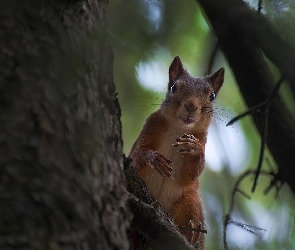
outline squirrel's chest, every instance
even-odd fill
[[[156,150],[159,152],[163,154],[172,161],[172,167],[174,172],[177,173],[178,173],[179,169],[181,166],[181,161],[183,156],[178,152],[178,148],[177,148],[172,145],[176,143],[176,138],[181,137],[179,136],[183,135],[183,132],[179,131],[180,132],[176,131],[177,132],[171,132],[166,134],[164,139],[162,143],[160,144],[158,149]]]
[[[164,177],[160,175],[157,171],[153,170],[146,176],[144,180],[149,190],[161,205],[165,212],[169,213],[173,206],[174,202],[181,198],[183,193],[181,188],[178,183],[178,177],[179,173],[184,166],[181,165],[181,160],[182,156],[173,145],[176,141],[176,138],[180,137],[184,133],[181,131],[176,131],[175,133],[171,132],[166,134],[162,144],[161,143],[157,151],[163,154],[172,161],[171,167],[173,168],[173,173],[171,177]]]

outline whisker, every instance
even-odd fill
[[[121,102],[125,102],[124,101],[132,99],[133,100],[137,99],[146,100],[146,99],[151,100],[159,100],[163,101],[165,98],[164,94],[159,93],[155,93],[161,95],[164,97],[159,97],[156,95],[152,95],[148,96],[144,95],[140,95],[134,96],[135,95],[129,96],[125,96],[121,98],[120,97],[119,95],[119,99]]]
[[[180,106],[180,102],[176,101],[166,101],[161,104],[164,106],[169,107],[176,108]]]
[[[213,110],[212,106],[202,106],[201,109],[201,114],[207,115],[211,115],[213,111]]]
[[[151,108],[155,106],[159,106],[162,104],[160,103],[158,104],[147,104],[137,105],[132,107],[126,108],[122,108],[123,111],[126,111],[138,108],[144,107]]]

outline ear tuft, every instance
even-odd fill
[[[173,84],[176,81],[179,76],[185,73],[185,70],[181,61],[179,57],[177,56],[176,56],[170,66],[169,71],[169,85]]]
[[[211,83],[214,90],[214,91],[215,94],[216,96],[219,91],[224,81],[224,73],[225,71],[223,67],[221,68],[213,74],[209,75],[208,78],[210,82]]]

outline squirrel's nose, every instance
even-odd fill
[[[193,103],[191,102],[189,102],[185,104],[185,107],[187,111],[192,112],[197,110],[197,106]]]

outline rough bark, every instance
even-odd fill
[[[146,245],[151,246],[155,250],[167,250],[171,249],[180,250],[191,250],[196,249],[187,242],[183,235],[179,232],[177,227],[170,216],[168,214],[164,213],[159,204],[149,192],[144,182],[137,174],[132,166],[129,166],[130,163],[127,159],[124,164],[126,168],[125,171],[128,183],[127,187],[130,194],[129,201],[128,203],[134,217],[131,226],[131,230],[138,232],[137,236],[142,236],[137,238],[136,250],[140,248],[141,245],[144,250]]]
[[[230,65],[240,88],[241,92],[248,107],[252,107],[266,100],[270,94],[275,84],[273,77],[266,63],[262,52],[264,52],[276,65],[289,82],[294,92],[295,80],[294,66],[295,54],[294,49],[284,42],[280,38],[273,30],[267,20],[248,8],[242,0],[224,0],[220,1],[208,0],[198,0],[211,23],[218,38],[219,45]],[[295,158],[295,124],[294,114],[291,114],[283,100],[276,98],[270,109],[268,136],[267,145],[277,164],[279,170],[277,178],[283,182],[286,181],[295,194],[295,180],[294,182],[295,170],[294,166]],[[263,119],[262,115],[253,121],[262,137],[263,135]]]
[[[119,119],[120,113],[112,76],[112,66],[113,56],[107,40],[107,22],[104,7],[108,1],[66,1],[32,0],[22,1],[1,1],[0,8],[0,183],[0,249],[129,249],[126,231],[130,218],[126,204],[125,179],[123,173],[121,130]]]

